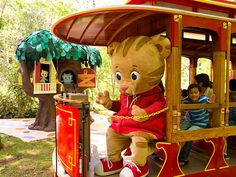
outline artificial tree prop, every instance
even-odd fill
[[[84,64],[93,67],[101,65],[101,57],[99,51],[95,48],[80,45],[62,41],[56,37],[50,32],[46,30],[41,29],[32,33],[27,37],[21,41],[16,50],[16,58],[20,64],[20,71],[22,75],[22,86],[27,95],[38,98],[39,102],[39,108],[36,117],[35,122],[28,127],[29,129],[49,131],[55,131],[55,104],[53,98],[54,94],[34,94],[33,89],[33,83],[31,82],[31,78],[33,74],[34,68],[34,63],[39,62],[42,57],[47,61],[59,62],[61,63],[66,62],[69,60],[78,61],[78,65]]]

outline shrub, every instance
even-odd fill
[[[34,98],[28,96],[21,87],[18,82],[18,71],[17,73],[18,68],[16,64],[12,69],[11,67],[11,72],[9,73],[5,72],[5,80],[4,84],[0,86],[2,91],[0,93],[0,98],[1,102],[0,107],[0,118],[9,118],[28,117],[35,117],[37,111],[38,105],[38,101]]]

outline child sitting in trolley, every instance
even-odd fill
[[[231,79],[229,83],[230,92],[229,93],[229,101],[232,102],[236,102],[236,79]],[[236,125],[236,107],[230,107],[229,110],[229,125]]]
[[[229,82],[229,91],[230,89],[229,96],[229,101],[232,102],[236,102],[236,79],[231,79]],[[229,126],[235,126],[236,124],[236,107],[230,107],[229,110],[229,123],[228,121]],[[229,160],[231,158],[228,156],[227,149],[228,145],[226,144],[224,152],[224,156],[225,160]]]
[[[186,120],[181,123],[180,128],[182,130],[196,130],[204,128],[206,128],[208,124],[209,120],[209,114],[207,109],[195,109],[191,110],[188,110],[186,113]],[[190,84],[187,90],[188,95],[183,101],[184,104],[204,104],[208,103],[208,97],[201,95],[201,87],[197,84]],[[191,151],[192,144],[191,140],[190,142],[186,142],[182,148],[179,155],[179,164],[182,165],[186,165],[189,161],[188,159],[190,151]]]

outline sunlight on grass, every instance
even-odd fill
[[[35,176],[46,177],[53,176],[52,165],[52,153],[55,146],[55,139],[53,138],[48,139],[44,140],[29,142],[24,142],[17,138],[0,134],[4,148],[0,152],[0,171],[1,177],[28,177],[37,177]]]
[[[40,153],[42,151],[33,149],[32,150],[28,150],[27,153],[29,155],[36,155]]]

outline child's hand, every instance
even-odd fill
[[[209,97],[208,102],[210,103],[214,103],[216,98],[216,96],[217,95],[213,94]]]
[[[147,114],[147,112],[143,109],[137,106],[138,105],[133,105],[132,108],[131,114],[134,116],[133,119],[140,122],[146,121],[146,120],[150,118],[148,117],[134,117],[137,116],[146,116]]]
[[[98,93],[96,97],[96,103],[103,105],[105,108],[110,109],[112,106],[112,100],[110,99],[109,92],[107,91],[102,92],[104,93],[100,92]]]

